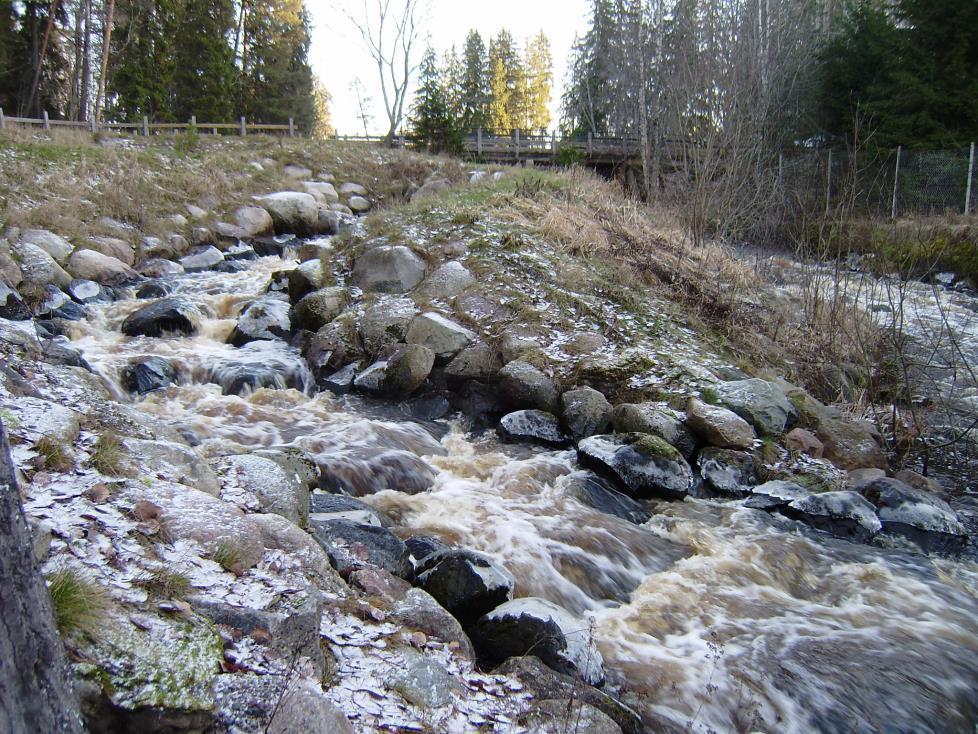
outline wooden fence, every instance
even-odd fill
[[[9,125],[32,127],[39,126],[46,131],[55,128],[68,128],[83,129],[94,133],[100,130],[117,130],[123,132],[128,131],[147,136],[157,131],[171,131],[195,129],[199,131],[210,131],[217,135],[220,131],[233,131],[242,136],[252,133],[271,133],[286,134],[293,138],[298,132],[292,117],[286,124],[249,123],[243,115],[236,123],[197,123],[195,115],[186,123],[167,123],[151,122],[145,115],[140,122],[126,122],[104,121],[96,123],[94,119],[87,121],[74,121],[50,119],[46,110],[41,119],[5,116],[2,108],[0,108],[0,131]]]

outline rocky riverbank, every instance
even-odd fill
[[[928,730],[938,710],[957,726],[976,714],[967,704],[943,706],[976,680],[976,669],[940,640],[906,626],[937,612],[964,634],[974,618],[975,506],[971,495],[905,470],[892,476],[877,428],[818,401],[804,389],[760,368],[749,373],[683,314],[683,301],[644,285],[624,267],[560,246],[513,214],[533,205],[542,178],[515,172],[428,170],[403,186],[410,203],[375,214],[377,192],[296,160],[255,162],[296,180],[295,190],[266,191],[210,214],[193,201],[161,236],[71,241],[45,229],[9,229],[1,252],[0,405],[36,534],[36,553],[50,579],[73,579],[91,614],[61,619],[89,725],[94,731],[650,731],[732,726],[745,716],[759,729],[828,730],[843,710],[859,731],[877,731],[880,710],[902,698],[900,726]],[[777,640],[809,613],[815,630],[840,613],[839,629],[856,630],[846,589],[873,568],[887,568],[889,597],[877,601],[883,644],[900,639],[955,670],[940,684],[929,670],[880,692],[865,684],[846,691],[817,678],[823,653],[798,654],[797,691],[785,690],[770,667],[779,655],[746,655],[745,638]],[[688,607],[671,587],[709,578],[715,595]],[[723,557],[755,551],[754,582],[739,578]],[[717,656],[711,669],[697,653],[677,654],[674,641],[696,638]],[[801,588],[828,569],[841,575],[838,586]],[[897,604],[896,588],[917,585],[919,606]],[[766,604],[774,617],[762,628],[754,605]],[[793,578],[777,570],[782,553]]]

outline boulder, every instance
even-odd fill
[[[166,298],[140,308],[129,315],[122,323],[121,330],[126,336],[138,336],[159,337],[170,334],[192,335],[196,334],[202,315],[194,305],[182,298]]]
[[[356,362],[348,365],[327,375],[322,376],[321,373],[317,374],[317,384],[321,389],[325,389],[330,391],[337,395],[344,395],[348,393],[353,389],[356,376],[358,375],[360,368],[360,363]]]
[[[692,470],[680,453],[662,439],[652,434],[632,434],[596,435],[578,442],[578,460],[584,466],[609,476],[622,484],[632,496],[642,498],[683,499],[691,488],[693,483]]]
[[[677,413],[668,407],[655,403],[623,403],[615,406],[612,415],[612,425],[616,433],[648,433],[656,435],[675,447],[689,460],[696,448],[695,439]]]
[[[579,440],[596,434],[603,433],[610,427],[612,415],[612,407],[603,394],[589,387],[581,387],[566,392],[561,396],[562,418],[574,440]]]
[[[698,459],[700,475],[709,489],[722,495],[737,497],[749,496],[752,486],[758,482],[757,468],[753,456],[749,453],[713,447],[709,447],[700,452]]]
[[[579,731],[594,734],[622,734],[622,729],[611,717],[594,707],[575,698],[559,700],[539,700],[532,702],[528,710],[522,713],[518,720],[520,724],[536,734],[565,734],[570,726]]]
[[[368,193],[365,187],[357,183],[351,182],[345,182],[340,186],[339,193],[342,196],[347,196],[354,195],[366,197]]]
[[[635,524],[642,525],[652,516],[643,504],[616,490],[609,481],[588,471],[578,471],[564,477],[558,486],[565,492],[583,504],[606,514],[621,518]]]
[[[434,312],[429,312],[417,316],[411,323],[407,331],[406,340],[409,344],[420,344],[432,350],[438,363],[445,364],[464,348],[476,340],[476,336],[474,332]]]
[[[371,203],[367,198],[360,196],[351,196],[347,204],[350,210],[355,214],[361,214],[367,212],[371,207]]]
[[[482,617],[471,631],[471,638],[480,659],[487,665],[496,665],[511,657],[533,654],[548,666],[559,672],[579,678],[591,685],[600,686],[604,681],[603,659],[592,638],[587,622],[576,617],[566,610],[544,599],[526,597],[506,602]]]
[[[33,315],[30,309],[17,291],[0,282],[0,318],[5,319],[19,321],[23,321],[31,319]]]
[[[686,405],[687,424],[692,432],[699,436],[703,441],[711,445],[727,449],[749,449],[755,440],[755,432],[749,423],[732,411],[722,407],[708,404],[696,398],[691,398]]]
[[[141,275],[150,278],[158,278],[167,276],[181,274],[185,272],[183,266],[178,263],[169,260],[158,258],[153,258],[146,261],[139,266],[138,271]]]
[[[318,233],[319,207],[315,198],[311,194],[291,191],[283,191],[256,198],[272,218],[276,233],[280,234],[287,233],[299,236],[308,236]]]
[[[19,266],[12,256],[8,240],[0,238],[0,282],[12,288],[16,288],[23,280],[23,276]]]
[[[111,257],[131,267],[135,264],[135,249],[128,241],[113,237],[105,237],[97,236],[89,238],[88,245],[91,249],[109,257]]]
[[[416,494],[427,491],[433,485],[435,476],[434,470],[416,454],[400,449],[365,448],[350,449],[340,453],[323,455],[319,458],[323,472],[322,487],[330,491],[346,493],[355,496],[365,496],[388,489],[409,494]]]
[[[193,488],[215,497],[220,493],[220,482],[205,460],[192,449],[182,444],[159,440],[145,440],[127,437],[122,440],[123,449],[138,470],[142,473],[148,472],[172,482]]]
[[[451,547],[439,538],[428,535],[413,535],[404,540],[409,549],[416,564],[430,555],[438,551],[447,550]]]
[[[334,235],[338,233],[340,229],[341,218],[339,213],[320,204],[318,212],[318,218],[317,231],[323,235]]]
[[[416,583],[465,626],[512,598],[515,580],[507,570],[496,564],[487,556],[469,550],[456,548],[437,551],[428,555],[419,562],[416,569]]]
[[[95,282],[96,281],[76,279],[70,283],[66,290],[73,300],[80,304],[101,303],[110,303],[116,299],[112,291]]]
[[[274,230],[274,222],[271,216],[264,208],[255,206],[245,206],[237,209],[234,214],[235,222],[241,233],[242,239],[248,239],[259,236],[272,234]]]
[[[427,347],[419,344],[408,344],[399,348],[388,358],[381,387],[383,392],[390,397],[396,399],[406,398],[418,389],[425,381],[430,373],[435,362],[435,353]]]
[[[303,392],[310,386],[310,376],[307,368],[303,361],[291,353],[278,350],[266,339],[247,343],[237,350],[233,359],[222,360],[218,359],[207,364],[204,380],[221,385],[224,395],[240,395],[249,394],[261,388],[276,389],[293,389]]]
[[[311,194],[319,200],[324,201],[331,204],[339,201],[339,196],[333,184],[328,182],[314,181],[304,181],[302,185],[306,192]]]
[[[411,298],[398,298],[382,297],[378,302],[365,310],[360,322],[360,333],[364,347],[368,354],[375,355],[385,346],[405,340],[408,327],[419,311]]]
[[[165,358],[154,356],[149,356],[130,363],[121,369],[121,379],[123,387],[130,392],[142,395],[177,384],[177,377],[171,364]]]
[[[426,266],[423,260],[406,246],[378,246],[367,251],[356,259],[351,278],[351,283],[365,291],[396,293],[405,293],[417,286],[424,278]]]
[[[473,274],[458,261],[449,261],[440,266],[426,278],[419,288],[420,292],[427,297],[447,299],[457,296],[476,282]]]
[[[271,720],[263,734],[294,734],[299,731],[305,734],[353,734],[355,729],[341,709],[329,699],[320,686],[307,681],[288,686],[275,706]]]
[[[412,577],[413,569],[407,547],[399,538],[385,528],[357,523],[341,519],[321,520],[310,517],[309,528],[316,542],[320,544],[329,556],[332,564],[342,576],[347,577],[352,572],[369,565],[381,568],[396,576],[407,579]]]
[[[303,345],[303,355],[317,380],[321,380],[330,375],[340,368],[359,361],[363,356],[363,350],[357,336],[355,324],[351,314],[349,318],[344,314],[323,327]]]
[[[42,288],[43,296],[35,306],[35,314],[38,318],[45,319],[59,318],[69,320],[79,320],[84,318],[85,311],[83,307],[71,300],[69,296],[54,285],[47,285]]]
[[[443,178],[439,178],[428,181],[414,191],[410,198],[411,202],[424,198],[433,196],[448,190],[451,186],[451,182],[447,179]]]
[[[952,552],[963,548],[967,539],[966,531],[953,509],[945,502],[930,492],[909,485],[895,478],[883,478],[872,481],[858,491],[876,507],[883,531],[908,538],[927,552]]]
[[[305,166],[297,164],[290,164],[292,163],[284,165],[283,172],[288,178],[307,179],[312,177],[312,170]]]
[[[83,249],[75,251],[68,261],[68,269],[75,278],[94,281],[103,285],[119,285],[139,279],[140,275],[125,263],[111,256],[100,253],[94,250]]]
[[[471,641],[456,618],[446,611],[430,594],[419,588],[408,588],[401,599],[396,600],[390,612],[389,621],[423,632],[425,635],[457,646],[457,653],[468,660],[474,660],[475,654]]]
[[[226,489],[230,487],[252,493],[257,498],[262,512],[280,515],[296,525],[303,526],[309,514],[310,496],[309,489],[294,477],[289,475],[279,464],[269,458],[253,455],[236,455],[223,458],[216,463],[216,468]]]
[[[336,317],[343,309],[349,300],[349,295],[346,289],[341,287],[331,287],[320,289],[307,294],[294,305],[293,320],[296,327],[316,332]]]
[[[171,233],[164,239],[148,236],[143,238],[141,244],[141,257],[147,259],[168,259],[178,257],[186,253],[189,248],[189,243],[186,238],[179,234]]]
[[[459,352],[445,367],[444,374],[449,381],[457,383],[471,380],[488,381],[498,372],[500,366],[498,357],[488,345],[480,342],[467,347]]]
[[[513,442],[526,442],[535,443],[554,448],[563,448],[570,444],[569,438],[563,431],[557,418],[553,414],[538,410],[531,409],[512,412],[502,417],[498,427],[498,433],[503,440]]]
[[[300,263],[298,267],[288,272],[287,278],[288,284],[288,294],[291,303],[296,303],[304,296],[325,286],[328,274],[318,258]]]
[[[886,469],[888,464],[884,453],[881,448],[879,434],[875,427],[868,421],[850,421],[840,418],[829,418],[819,423],[816,436],[823,444],[823,456],[841,469],[873,468]]]
[[[498,393],[503,404],[511,409],[537,409],[555,414],[558,412],[558,393],[554,382],[538,369],[529,363],[521,360],[508,362],[498,373]]]
[[[539,341],[536,337],[512,331],[505,331],[502,336],[499,342],[499,350],[502,360],[506,363],[519,360],[528,353],[538,352],[541,348]]]
[[[75,248],[66,239],[47,230],[39,229],[31,229],[21,232],[20,241],[32,244],[43,250],[57,262],[63,265]]]
[[[756,378],[751,378],[720,383],[716,388],[722,404],[753,425],[760,435],[775,437],[781,436],[789,425],[798,419],[798,411],[787,398],[781,388],[771,382]]]
[[[822,458],[824,451],[824,445],[813,433],[800,427],[796,427],[787,433],[784,439],[785,447],[790,451],[800,454],[806,454],[815,458]]]
[[[265,296],[246,305],[239,316],[227,342],[238,347],[253,341],[264,340],[287,339],[291,331],[290,306],[285,300],[274,296]]]
[[[18,263],[24,282],[42,286],[51,284],[61,288],[67,287],[73,279],[47,252],[36,245],[21,241],[11,247],[14,256]],[[80,275],[76,277],[86,278],[88,276]]]
[[[353,380],[353,386],[363,392],[374,395],[382,395],[386,378],[387,360],[382,360],[372,364],[365,369],[357,373]]]
[[[179,262],[186,272],[200,272],[216,268],[224,262],[226,256],[221,251],[212,245],[194,247],[187,256],[180,258]]]
[[[751,495],[744,503],[744,507],[769,511],[785,509],[793,500],[802,499],[809,496],[812,492],[795,483],[784,480],[772,480],[756,486],[751,489]]]
[[[783,511],[788,516],[836,536],[857,542],[866,543],[881,530],[882,526],[873,506],[860,494],[849,491],[834,491],[811,495],[791,501]]]
[[[625,734],[644,734],[650,730],[635,712],[613,697],[589,685],[585,685],[578,679],[558,672],[544,665],[538,657],[530,656],[512,657],[494,670],[495,674],[514,678],[522,684],[535,700],[542,701],[557,699],[568,699],[586,704],[600,710],[613,720]],[[579,729],[580,734],[590,729]]]
[[[153,299],[166,297],[171,294],[172,290],[169,284],[156,280],[144,283],[137,288],[134,295],[138,299]]]
[[[318,520],[326,520],[341,519],[362,524],[381,527],[385,524],[379,511],[362,501],[346,495],[328,493],[316,490],[310,496],[309,508],[310,518]]]
[[[397,669],[389,685],[395,691],[406,701],[425,710],[436,709],[454,703],[453,693],[460,694],[464,690],[462,685],[444,666],[412,649],[407,648],[400,651],[404,662]]]

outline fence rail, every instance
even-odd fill
[[[172,131],[193,129],[217,132],[221,130],[237,131],[243,137],[249,132],[256,133],[268,132],[288,134],[292,138],[297,131],[293,118],[289,118],[288,124],[255,123],[247,121],[243,116],[236,122],[198,123],[194,116],[187,122],[151,122],[144,116],[141,122],[104,121],[97,122],[93,119],[86,121],[75,121],[51,119],[45,110],[42,118],[29,118],[5,115],[0,107],[0,131],[10,125],[37,127],[47,130],[57,127],[83,129],[94,133],[101,130],[137,131],[147,136],[156,131]]]

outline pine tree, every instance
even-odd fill
[[[113,35],[110,72],[108,85],[113,103],[109,112],[124,119],[137,120],[144,115],[152,120],[167,121],[175,119],[172,114],[172,91],[175,69],[172,44],[176,28],[177,8],[172,0],[124,0],[116,5],[116,29]]]
[[[0,0],[0,106],[9,114],[17,109],[21,88],[21,81],[25,73],[27,54],[23,35],[17,32],[19,16],[12,0]]]
[[[450,115],[460,125],[464,115],[464,95],[463,91],[464,73],[464,67],[454,44],[445,55],[442,66],[441,75],[446,104]]]
[[[236,91],[237,73],[234,63],[233,51],[227,40],[233,35],[234,15],[231,0],[184,0],[175,38],[174,62],[175,66],[172,111],[176,118],[184,120],[195,114],[199,122],[214,122],[230,120],[240,108]]]
[[[462,105],[462,128],[469,131],[488,125],[489,75],[489,66],[485,44],[480,34],[474,30],[470,30],[466,38],[463,54]]]
[[[412,140],[432,152],[455,151],[459,146],[461,139],[447,105],[442,80],[439,73],[437,55],[430,46],[423,57],[419,70],[419,86],[409,120]]]
[[[550,126],[551,118],[549,105],[553,78],[552,61],[549,38],[541,31],[538,35],[531,39],[527,46],[525,65],[528,91],[527,107],[529,114],[529,128],[535,130],[545,130]]]
[[[516,50],[512,35],[508,30],[502,29],[490,43],[489,52],[489,89],[488,124],[496,133],[507,133],[518,128],[526,128],[526,75],[522,60]]]

